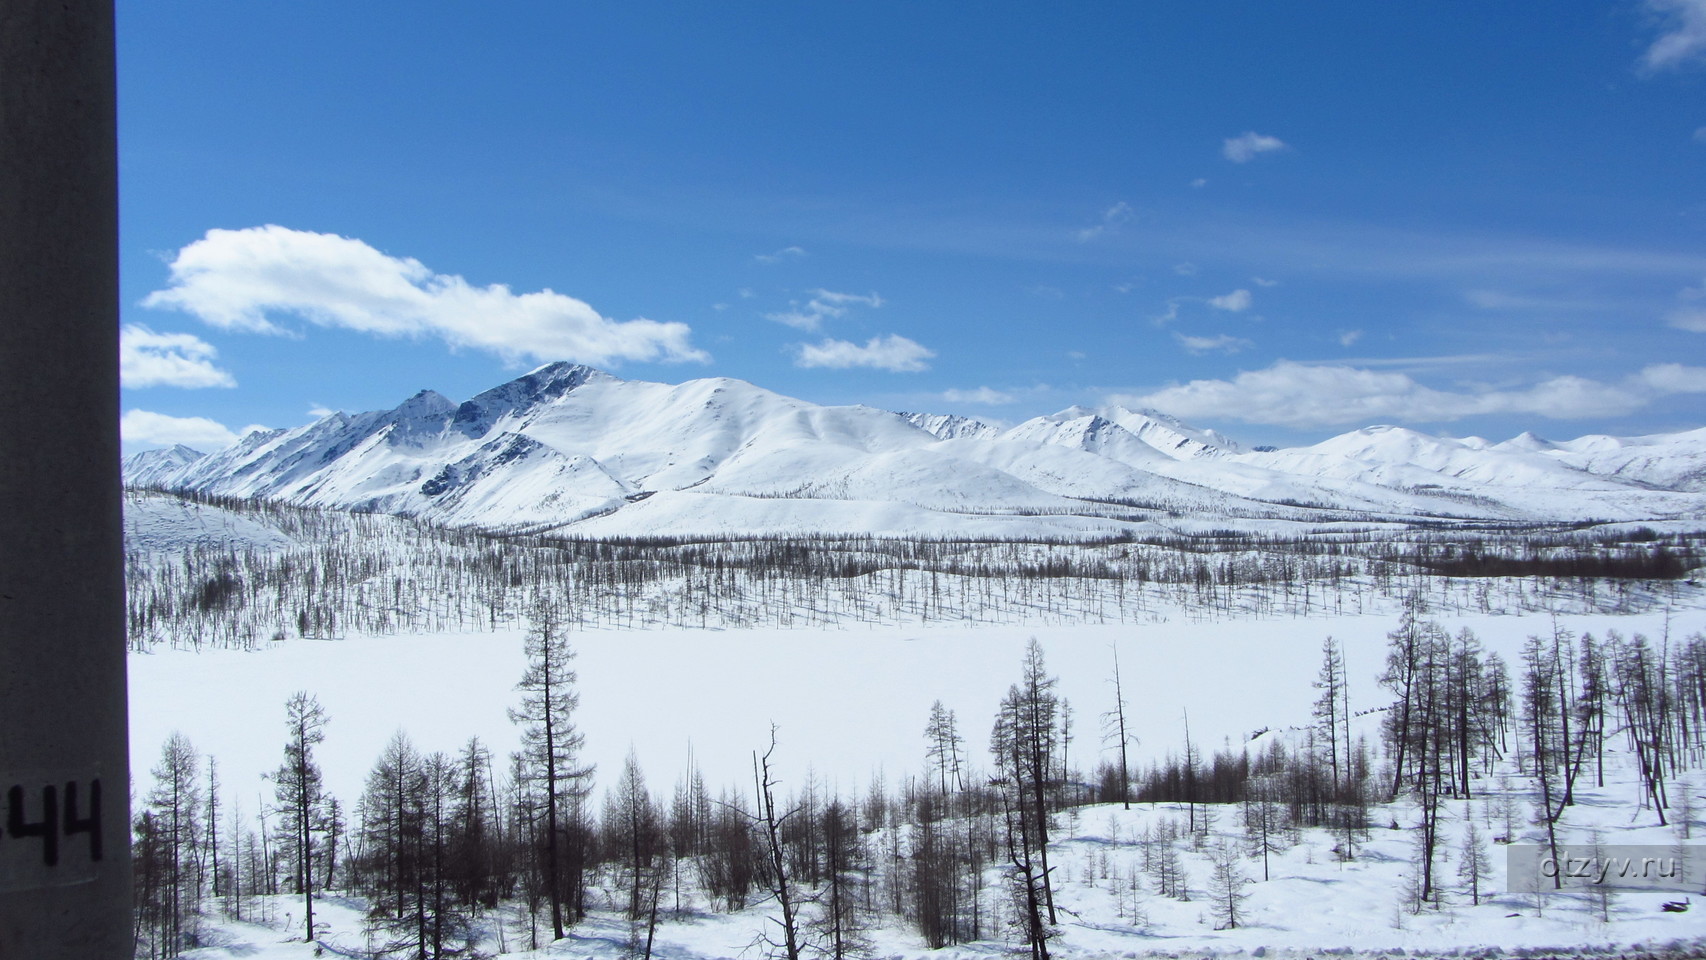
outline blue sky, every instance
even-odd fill
[[[1250,442],[1297,444],[1378,422],[1455,435],[1645,433],[1706,426],[1706,0],[1382,3],[449,3],[118,2],[126,449],[183,441],[207,450],[250,425],[298,426],[322,411],[389,408],[423,387],[460,400],[550,359],[584,360],[631,379],[733,376],[803,399],[1016,420],[1078,404],[1151,405]]]

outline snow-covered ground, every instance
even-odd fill
[[[783,790],[798,788],[809,768],[831,790],[861,795],[874,772],[894,782],[923,768],[923,724],[934,699],[957,712],[971,758],[981,764],[997,701],[1018,675],[1022,646],[1035,635],[1077,716],[1071,763],[1094,767],[1100,714],[1110,708],[1113,651],[1117,646],[1132,720],[1145,760],[1179,749],[1187,708],[1194,739],[1207,751],[1307,721],[1322,639],[1330,634],[1344,644],[1353,712],[1384,706],[1391,699],[1376,683],[1393,617],[1058,627],[940,625],[837,630],[587,631],[575,636],[582,701],[576,718],[607,784],[632,746],[658,791],[666,794],[693,757],[713,789],[749,782],[752,750],[763,748],[775,723]],[[1411,848],[1406,807],[1376,810],[1374,838],[1353,864],[1335,862],[1326,835],[1312,834],[1274,863],[1274,881],[1252,884],[1247,928],[1216,932],[1204,897],[1185,904],[1160,897],[1144,879],[1146,924],[1134,925],[1111,889],[1140,854],[1134,839],[1158,819],[1180,815],[1164,807],[1091,808],[1063,819],[1061,900],[1069,910],[1055,953],[1066,956],[1209,955],[1304,957],[1342,948],[1396,955],[1537,955],[1577,945],[1662,945],[1706,936],[1706,904],[1688,914],[1658,913],[1659,894],[1626,894],[1618,903],[1615,924],[1601,924],[1585,902],[1550,902],[1540,917],[1531,898],[1502,897],[1487,905],[1409,916],[1396,907]],[[132,757],[139,797],[164,740],[175,729],[218,760],[227,798],[251,813],[272,796],[261,775],[281,760],[284,698],[298,689],[316,694],[331,718],[318,753],[329,789],[352,805],[385,741],[400,727],[425,751],[451,751],[476,734],[502,756],[518,741],[505,713],[524,665],[520,632],[285,641],[254,652],[165,650],[131,657]],[[730,916],[701,913],[662,928],[661,957],[759,956],[748,948],[764,920],[757,909]],[[1670,843],[1676,836],[1633,810],[1631,772],[1619,766],[1618,780],[1565,815],[1571,828],[1602,827],[1609,842]],[[281,929],[225,923],[217,931],[229,944],[199,956],[300,957],[312,952]],[[1525,636],[1554,629],[1548,618],[1442,616],[1449,630],[1467,626],[1513,664]],[[626,926],[604,914],[540,955],[613,957],[622,954]],[[1560,624],[1575,632],[1664,635],[1665,614],[1566,617]],[[879,931],[876,956],[989,956],[1007,949],[995,941],[932,953],[908,930]],[[335,903],[327,911],[333,944],[359,949],[359,910]],[[1706,611],[1689,610],[1668,619],[1673,639],[1706,630]],[[1199,883],[1209,875],[1206,863],[1187,853],[1187,870]],[[1503,859],[1495,857],[1491,889],[1503,890]],[[1453,802],[1449,835],[1461,829],[1462,803]],[[1697,942],[1679,955],[1706,955],[1706,943]],[[276,906],[277,922],[295,907],[286,899]],[[1228,811],[1218,829],[1237,831]],[[1358,721],[1372,734],[1376,714]]]
[[[582,702],[576,719],[587,738],[587,757],[613,776],[632,745],[657,789],[668,791],[693,756],[711,784],[743,783],[774,722],[783,772],[797,783],[807,767],[845,793],[861,792],[879,770],[891,780],[922,770],[925,720],[935,699],[957,713],[970,755],[982,762],[997,703],[1018,675],[1024,645],[1036,636],[1077,717],[1072,762],[1093,769],[1100,715],[1111,707],[1113,654],[1117,644],[1133,726],[1148,757],[1179,748],[1187,709],[1194,739],[1209,749],[1240,742],[1256,730],[1307,723],[1323,638],[1332,634],[1345,648],[1353,713],[1387,705],[1391,695],[1376,684],[1395,617],[1051,627],[928,625],[838,630],[588,630],[573,637]],[[225,781],[235,787],[277,766],[284,741],[284,701],[298,689],[316,694],[330,716],[326,742],[318,749],[330,790],[343,797],[358,797],[368,770],[393,732],[404,728],[420,750],[452,752],[476,734],[502,757],[519,742],[506,713],[525,665],[521,631],[418,636],[355,637],[339,641],[290,640],[254,651],[165,651],[130,658],[133,768],[143,777],[172,730],[183,731],[202,752],[218,757]],[[1551,620],[1538,617],[1445,617],[1452,632],[1466,626],[1513,665],[1529,633],[1551,634]],[[1666,616],[1571,616],[1562,623],[1578,632],[1662,635]],[[1706,630],[1706,610],[1674,614],[1669,631],[1677,638]]]
[[[1497,792],[1471,802],[1448,801],[1438,874],[1450,892],[1440,908],[1411,913],[1402,898],[1412,861],[1415,812],[1406,802],[1376,808],[1372,836],[1348,863],[1333,855],[1334,839],[1322,830],[1303,830],[1301,842],[1272,857],[1266,882],[1259,862],[1245,860],[1240,867],[1250,881],[1236,929],[1217,929],[1208,855],[1185,840],[1176,842],[1191,891],[1189,901],[1160,896],[1142,866],[1144,836],[1164,821],[1185,822],[1182,804],[1093,805],[1058,816],[1061,840],[1050,847],[1059,879],[1055,886],[1061,919],[1051,953],[1066,958],[1169,958],[1466,957],[1668,956],[1679,959],[1706,956],[1706,923],[1698,909],[1678,914],[1660,910],[1677,892],[1620,890],[1602,916],[1600,903],[1586,895],[1505,894],[1505,859],[1495,845],[1479,905],[1473,905],[1456,876],[1460,838],[1471,818],[1486,838],[1498,829]],[[764,957],[752,943],[775,912],[764,905],[725,915],[692,903],[660,924],[653,955],[661,959]],[[513,957],[627,958],[630,928],[615,905],[595,903],[593,914],[563,941],[529,951],[524,917],[512,912],[484,918],[485,947]],[[188,953],[187,957],[281,960],[313,956],[312,946],[299,942],[301,901],[284,895],[248,906],[265,914],[265,922],[210,924],[212,947]],[[1631,818],[1627,801],[1637,790],[1629,768],[1620,765],[1605,789],[1584,788],[1565,818],[1575,836],[1600,828],[1609,842],[1672,845],[1677,833],[1655,825],[1650,812]],[[890,927],[871,930],[872,958],[964,960],[1009,954],[1013,948],[998,938],[932,951],[907,929]],[[366,944],[359,900],[335,897],[317,902],[316,916],[328,925],[323,940],[332,955],[360,956]],[[1234,807],[1218,808],[1213,840],[1242,841]],[[1540,831],[1530,827],[1520,840],[1535,843]],[[1139,877],[1135,898],[1130,878]]]
[[[302,545],[262,519],[178,498],[130,491],[126,496],[124,510],[125,541],[129,552],[139,558],[173,556],[197,550],[218,553],[251,550],[264,552]]]

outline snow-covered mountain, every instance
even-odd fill
[[[1552,443],[1526,433],[1498,447],[1528,450],[1578,470],[1615,479],[1637,482],[1659,488],[1700,492],[1706,491],[1706,428],[1677,433],[1628,438],[1593,435],[1562,443]]]
[[[123,475],[126,485],[144,487],[161,485],[171,476],[192,462],[203,458],[206,454],[182,444],[176,444],[170,447],[143,451],[126,458],[123,463]]]
[[[999,427],[972,418],[949,414],[903,413],[899,415],[908,422],[941,439],[986,438],[998,435],[1002,431]]]
[[[624,380],[590,367],[557,362],[458,404],[426,389],[391,410],[332,415],[300,428],[251,433],[229,448],[206,455],[181,447],[137,454],[124,462],[130,484],[389,513],[488,527],[558,528],[587,535],[816,532],[1009,537],[1085,536],[1204,523],[1289,527],[1414,517],[1543,521],[1706,521],[1706,431],[1629,439],[1597,437],[1555,444],[1527,435],[1502,444],[1432,437],[1395,427],[1367,428],[1300,449],[1248,452],[1221,435],[1152,411],[1074,408],[1006,428],[948,415],[899,414],[863,406],[827,407],[788,398],[743,381],[716,377],[673,384]]]

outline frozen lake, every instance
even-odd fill
[[[862,794],[878,770],[892,782],[924,768],[924,722],[934,699],[955,711],[972,765],[986,766],[988,735],[1000,697],[1019,676],[1024,644],[1035,635],[1074,712],[1072,764],[1088,773],[1102,747],[1100,715],[1113,707],[1112,654],[1118,646],[1132,731],[1143,741],[1135,756],[1146,760],[1181,746],[1186,708],[1196,742],[1207,752],[1261,729],[1307,723],[1323,638],[1331,633],[1345,646],[1353,711],[1383,706],[1391,699],[1376,683],[1395,616],[1328,619],[1060,627],[938,625],[836,630],[591,631],[572,636],[582,701],[575,720],[586,737],[586,757],[599,765],[599,796],[634,748],[656,792],[665,796],[693,756],[713,791],[750,784],[751,754],[767,745],[771,723],[777,726],[777,761],[787,788],[798,787],[809,765],[820,779],[846,793]],[[140,797],[167,735],[180,729],[202,753],[217,756],[226,793],[252,815],[259,798],[271,802],[272,787],[259,778],[282,759],[284,700],[297,689],[315,693],[331,717],[318,752],[329,789],[352,805],[386,740],[401,727],[421,750],[454,752],[474,734],[491,746],[500,771],[519,734],[505,714],[526,661],[518,632],[358,637],[333,642],[293,640],[252,653],[167,651],[130,657],[132,764]],[[1549,617],[1439,617],[1452,633],[1467,625],[1515,668],[1524,637],[1553,629]],[[1580,616],[1560,621],[1574,631],[1644,633],[1656,642],[1666,625],[1663,613],[1634,616]],[[1706,630],[1706,610],[1677,613],[1669,623],[1673,639]]]

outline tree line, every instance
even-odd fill
[[[131,648],[144,651],[162,645],[249,649],[284,638],[516,628],[541,593],[564,599],[570,626],[805,627],[852,622],[893,623],[939,620],[1050,623],[1146,622],[1182,611],[1193,617],[1278,617],[1381,612],[1420,592],[1438,609],[1491,613],[1541,610],[1626,611],[1652,607],[1691,588],[1685,578],[1701,564],[1698,537],[1515,525],[1343,522],[1326,537],[1314,526],[1286,536],[1213,529],[1196,535],[1111,535],[1070,541],[885,538],[865,536],[580,539],[549,532],[498,532],[446,527],[404,518],[306,508],[265,501],[179,495],[188,504],[254,518],[292,538],[294,546],[272,549],[216,541],[158,554],[136,544],[127,552],[127,626]],[[132,490],[130,497],[168,497]]]

